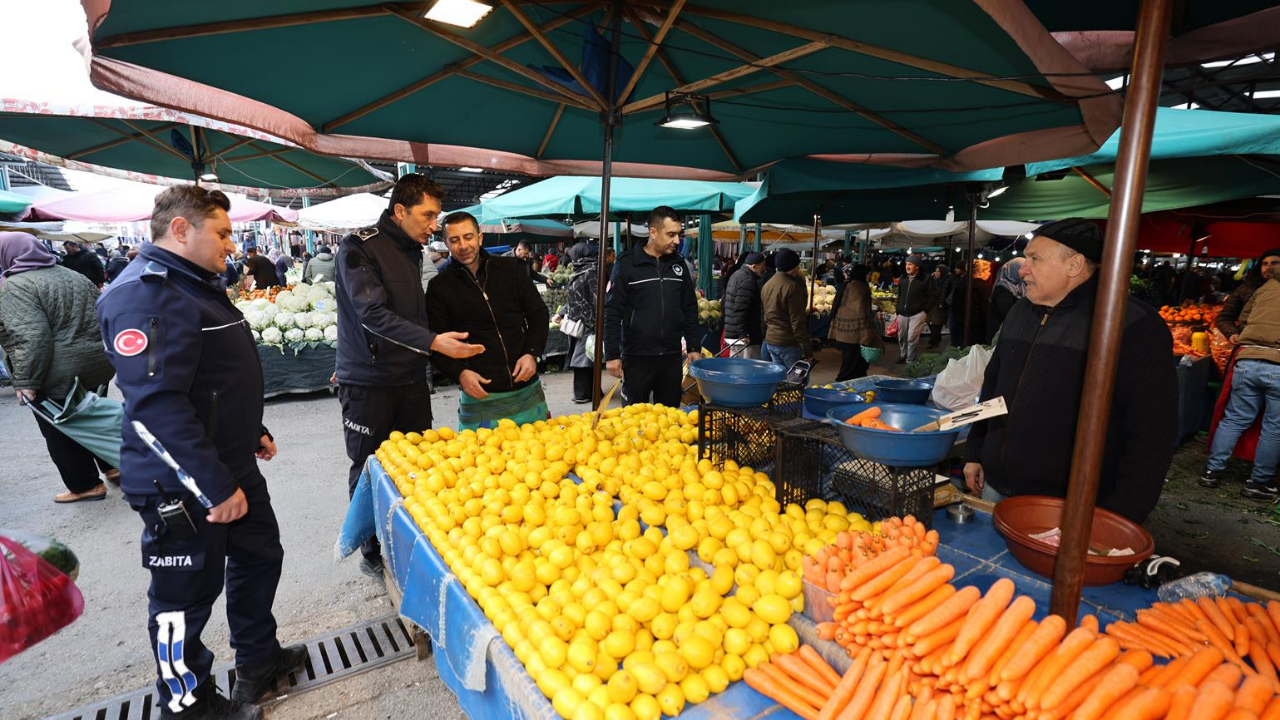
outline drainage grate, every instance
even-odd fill
[[[415,648],[412,633],[397,615],[389,615],[304,641],[309,653],[303,668],[278,682],[260,704],[269,704],[279,699],[414,656]],[[160,715],[157,695],[153,686],[88,705],[45,719],[50,720],[157,720]],[[224,694],[228,694],[235,681],[234,663],[229,663],[213,669],[212,677]]]

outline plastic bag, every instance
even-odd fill
[[[898,317],[895,315],[888,325],[885,330],[884,335],[888,337],[897,337],[899,329]]]
[[[13,539],[0,536],[0,663],[16,655],[67,626],[82,614],[84,607],[82,594],[69,577]]]
[[[973,406],[981,391],[986,369],[994,350],[981,345],[974,345],[964,358],[950,360],[944,370],[937,376],[931,396],[932,403],[949,410],[954,411]]]

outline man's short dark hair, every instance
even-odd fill
[[[480,233],[480,227],[477,219],[471,213],[464,211],[454,211],[447,216],[445,220],[445,227],[458,224],[467,221],[471,222],[477,233]]]
[[[409,209],[423,202],[424,194],[443,202],[445,196],[445,192],[442,187],[425,175],[416,173],[411,173],[402,176],[398,179],[392,191],[389,203],[388,210],[394,213],[395,206],[399,204]]]
[[[231,204],[229,198],[219,190],[211,190],[195,185],[178,185],[167,188],[156,196],[150,223],[151,238],[154,242],[165,236],[169,225],[174,218],[183,217],[194,225],[200,225],[215,214],[218,209],[229,212]]]
[[[256,247],[248,247],[245,251],[247,255],[256,255],[257,251]]]
[[[660,227],[663,222],[668,219],[673,220],[680,224],[681,218],[677,211],[668,206],[660,206],[653,209],[650,213],[648,219],[648,225],[650,228],[655,227]]]
[[[522,247],[526,250],[531,250],[531,244],[526,240],[520,240],[517,245],[517,247]]]

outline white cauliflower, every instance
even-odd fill
[[[324,340],[324,331],[317,327],[310,327],[305,330],[304,336],[306,340],[314,342]]]
[[[288,329],[294,327],[294,315],[289,312],[278,312],[272,320],[272,324],[282,329]]]
[[[336,307],[336,301],[331,297],[326,297],[313,301],[311,304],[312,309],[318,312],[332,312]]]
[[[272,305],[271,301],[265,298],[257,298],[250,301],[250,305],[255,309],[260,310],[265,310],[267,307]]]
[[[324,339],[329,342],[336,342],[338,339],[338,329],[336,325],[330,325],[324,329]]]
[[[273,327],[268,327],[262,331],[261,335],[262,343],[270,345],[278,345],[282,344],[283,334],[280,329]]]
[[[251,334],[255,343],[260,343],[262,339],[259,331],[255,329],[256,330],[251,330]]]
[[[314,324],[312,313],[304,312],[299,312],[294,314],[293,322],[295,326],[304,330],[310,327]]]
[[[305,336],[304,331],[295,327],[296,328],[291,328],[285,331],[283,336],[286,341],[292,343],[302,342]]]
[[[261,309],[269,321],[273,320],[276,315],[280,312],[280,308],[276,304],[269,303]]]
[[[256,330],[261,330],[269,325],[269,320],[263,311],[259,310],[250,310],[245,313],[245,319],[249,324],[251,329]]]

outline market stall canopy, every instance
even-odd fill
[[[67,228],[67,224],[59,221],[29,222],[7,222],[0,219],[0,231],[7,232],[24,232],[45,240],[57,242],[75,241],[83,243],[97,243],[114,236],[107,233],[85,230],[72,230]]]
[[[600,221],[596,220],[586,220],[573,224],[573,231],[574,237],[590,238],[597,239],[601,237],[602,233]],[[618,225],[630,235],[634,237],[648,236],[648,226],[644,224],[631,223],[633,224],[622,224]]]
[[[388,206],[388,198],[370,193],[357,193],[297,210],[297,226],[303,230],[324,231],[335,231],[352,230],[370,227],[376,224],[381,214]]]
[[[17,214],[23,212],[34,202],[26,196],[4,190],[0,190],[0,213],[5,214]]]
[[[958,2],[834,3],[823,0],[709,0],[666,4],[561,2],[552,5],[505,0],[469,31],[425,19],[424,5],[337,0],[318,10],[313,1],[174,3],[169,0],[84,0],[92,48],[91,78],[96,86],[121,95],[256,128],[322,153],[360,145],[359,156],[540,174],[600,174],[603,137],[601,111],[616,102],[604,89],[610,52],[601,29],[612,7],[625,23],[619,70],[621,130],[613,158],[617,175],[684,177],[738,176],[778,159],[820,153],[890,163],[975,169],[1090,152],[1120,124],[1120,98],[1057,43],[1022,2]],[[673,109],[710,113],[721,122],[707,130],[693,132],[657,126]],[[445,107],[465,108],[466,121],[440,109]],[[335,48],[377,48],[377,52],[336,52]],[[370,138],[390,138],[407,143],[377,143]]]
[[[140,186],[136,187],[124,187],[98,192],[83,192],[49,200],[36,202],[31,208],[29,218],[35,220],[73,220],[104,223],[138,222],[149,219],[153,209],[155,196],[165,188],[157,186]],[[267,220],[275,222],[294,222],[297,218],[297,212],[284,207],[277,207],[247,199],[238,195],[229,195],[231,202],[230,219],[235,223]]]
[[[807,237],[811,241],[813,234],[812,226],[761,224],[762,244],[796,241]],[[730,241],[738,242],[744,230],[750,238],[754,238],[755,226],[727,221],[713,224],[712,231],[714,239],[719,242]],[[843,240],[845,233],[843,229],[823,227],[821,231],[823,238]],[[700,238],[700,228],[692,227],[687,230],[686,235],[691,238]]]
[[[732,210],[736,202],[755,191],[754,184],[681,180],[662,180],[615,177],[611,184],[610,204],[611,214],[630,213],[646,215],[656,207],[665,205],[681,212],[719,213]],[[598,217],[601,212],[601,181],[600,177],[562,176],[548,179],[507,192],[480,205],[482,223],[511,218],[563,217]]]
[[[259,131],[159,107],[145,106],[58,105],[14,99],[0,99],[0,151],[56,166],[138,181],[154,181],[155,177],[188,182],[204,175],[213,176],[225,191],[271,195],[275,197],[330,196],[388,188],[395,179],[362,161],[320,155]]]
[[[892,228],[895,233],[911,238],[920,239],[929,239],[967,234],[969,223],[964,221],[914,220],[895,223]],[[978,239],[984,242],[997,237],[1014,237],[1030,233],[1037,229],[1039,225],[1035,223],[1008,221],[978,221],[977,226]]]
[[[1138,249],[1156,252],[1189,254],[1199,257],[1228,258],[1253,258],[1263,251],[1280,245],[1280,223],[1268,222],[1253,222],[1236,220],[1190,221],[1167,214],[1145,216],[1139,226]]]
[[[574,228],[568,224],[552,220],[508,218],[498,220],[482,218],[484,211],[482,205],[474,205],[442,214],[440,221],[442,230],[449,215],[460,212],[466,212],[479,220],[482,234],[488,236],[485,241],[495,246],[485,245],[493,253],[496,243],[517,244],[522,241],[532,243],[544,243],[569,240],[574,237]]]

